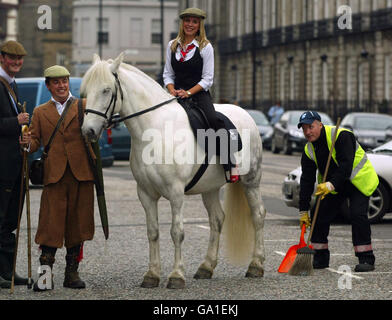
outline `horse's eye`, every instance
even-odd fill
[[[106,94],[110,93],[111,89],[110,91],[110,88],[105,88],[103,91],[104,94]]]

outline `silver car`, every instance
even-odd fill
[[[392,165],[392,140],[366,153],[369,159],[373,165],[378,175],[380,182],[376,190],[370,198],[368,215],[370,223],[375,223],[380,222],[386,213],[392,212]],[[299,202],[300,180],[302,171],[300,166],[289,173],[287,177],[284,180],[282,190],[284,200],[287,206],[292,207],[299,208]],[[341,212],[345,219],[349,221],[348,203],[344,203],[341,208]],[[315,203],[315,198],[313,195],[311,205],[313,207]]]

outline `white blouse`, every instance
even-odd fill
[[[203,60],[202,77],[198,84],[206,91],[210,89],[213,83],[214,73],[214,51],[210,42],[199,52]],[[165,87],[169,84],[174,84],[175,74],[171,64],[171,54],[172,56],[171,45],[174,40],[171,40],[168,44],[167,48],[166,57],[166,61],[163,74],[163,79]],[[196,46],[186,54],[185,61],[191,60],[196,51],[196,47],[199,48],[199,44],[197,40],[194,39],[188,46],[193,43]],[[181,49],[178,45],[175,55],[176,60],[179,61],[181,57]]]

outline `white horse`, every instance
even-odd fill
[[[189,121],[183,108],[175,99],[159,108],[124,121],[132,138],[132,151],[130,155],[130,167],[137,183],[138,196],[145,211],[149,246],[149,267],[144,276],[142,287],[159,287],[161,269],[159,239],[159,229],[157,203],[161,196],[170,202],[172,214],[171,236],[174,243],[175,251],[174,266],[167,284],[167,288],[185,288],[184,268],[181,247],[184,238],[183,215],[182,211],[185,195],[200,194],[209,216],[210,234],[207,253],[194,278],[210,279],[217,264],[219,243],[224,220],[225,237],[231,244],[226,248],[233,261],[238,257],[247,258],[250,262],[246,277],[262,277],[264,273],[263,264],[265,257],[263,235],[265,211],[260,191],[262,145],[258,130],[253,120],[246,111],[235,105],[215,105],[216,109],[230,118],[240,133],[247,128],[248,134],[242,137],[243,149],[236,154],[237,158],[248,152],[246,160],[249,168],[240,167],[240,182],[228,184],[225,191],[224,211],[220,203],[219,192],[226,182],[222,165],[218,162],[211,164],[197,184],[186,193],[184,189],[200,167],[200,163],[180,163],[173,161],[146,163],[146,150],[154,150],[157,154],[174,155],[182,142],[174,137],[181,131],[187,133],[186,150],[194,150],[196,159],[204,159],[205,152],[197,143],[191,132]],[[118,113],[123,117],[139,112],[173,98],[158,83],[136,68],[123,62],[123,52],[114,60],[104,61],[94,54],[93,63],[83,78],[81,91],[87,97],[86,114],[82,128],[83,134],[93,141],[97,140],[110,121],[113,113]],[[160,133],[155,140],[146,139],[146,132]]]

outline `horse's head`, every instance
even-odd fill
[[[87,101],[84,120],[82,127],[82,132],[89,140],[94,141],[98,140],[103,131],[112,124],[112,119],[114,114],[119,112],[122,104],[123,96],[123,91],[118,76],[119,68],[123,60],[124,54],[122,53],[113,61],[102,61],[99,56],[95,54],[93,58],[93,63],[83,78],[81,89],[82,94],[86,97]]]

